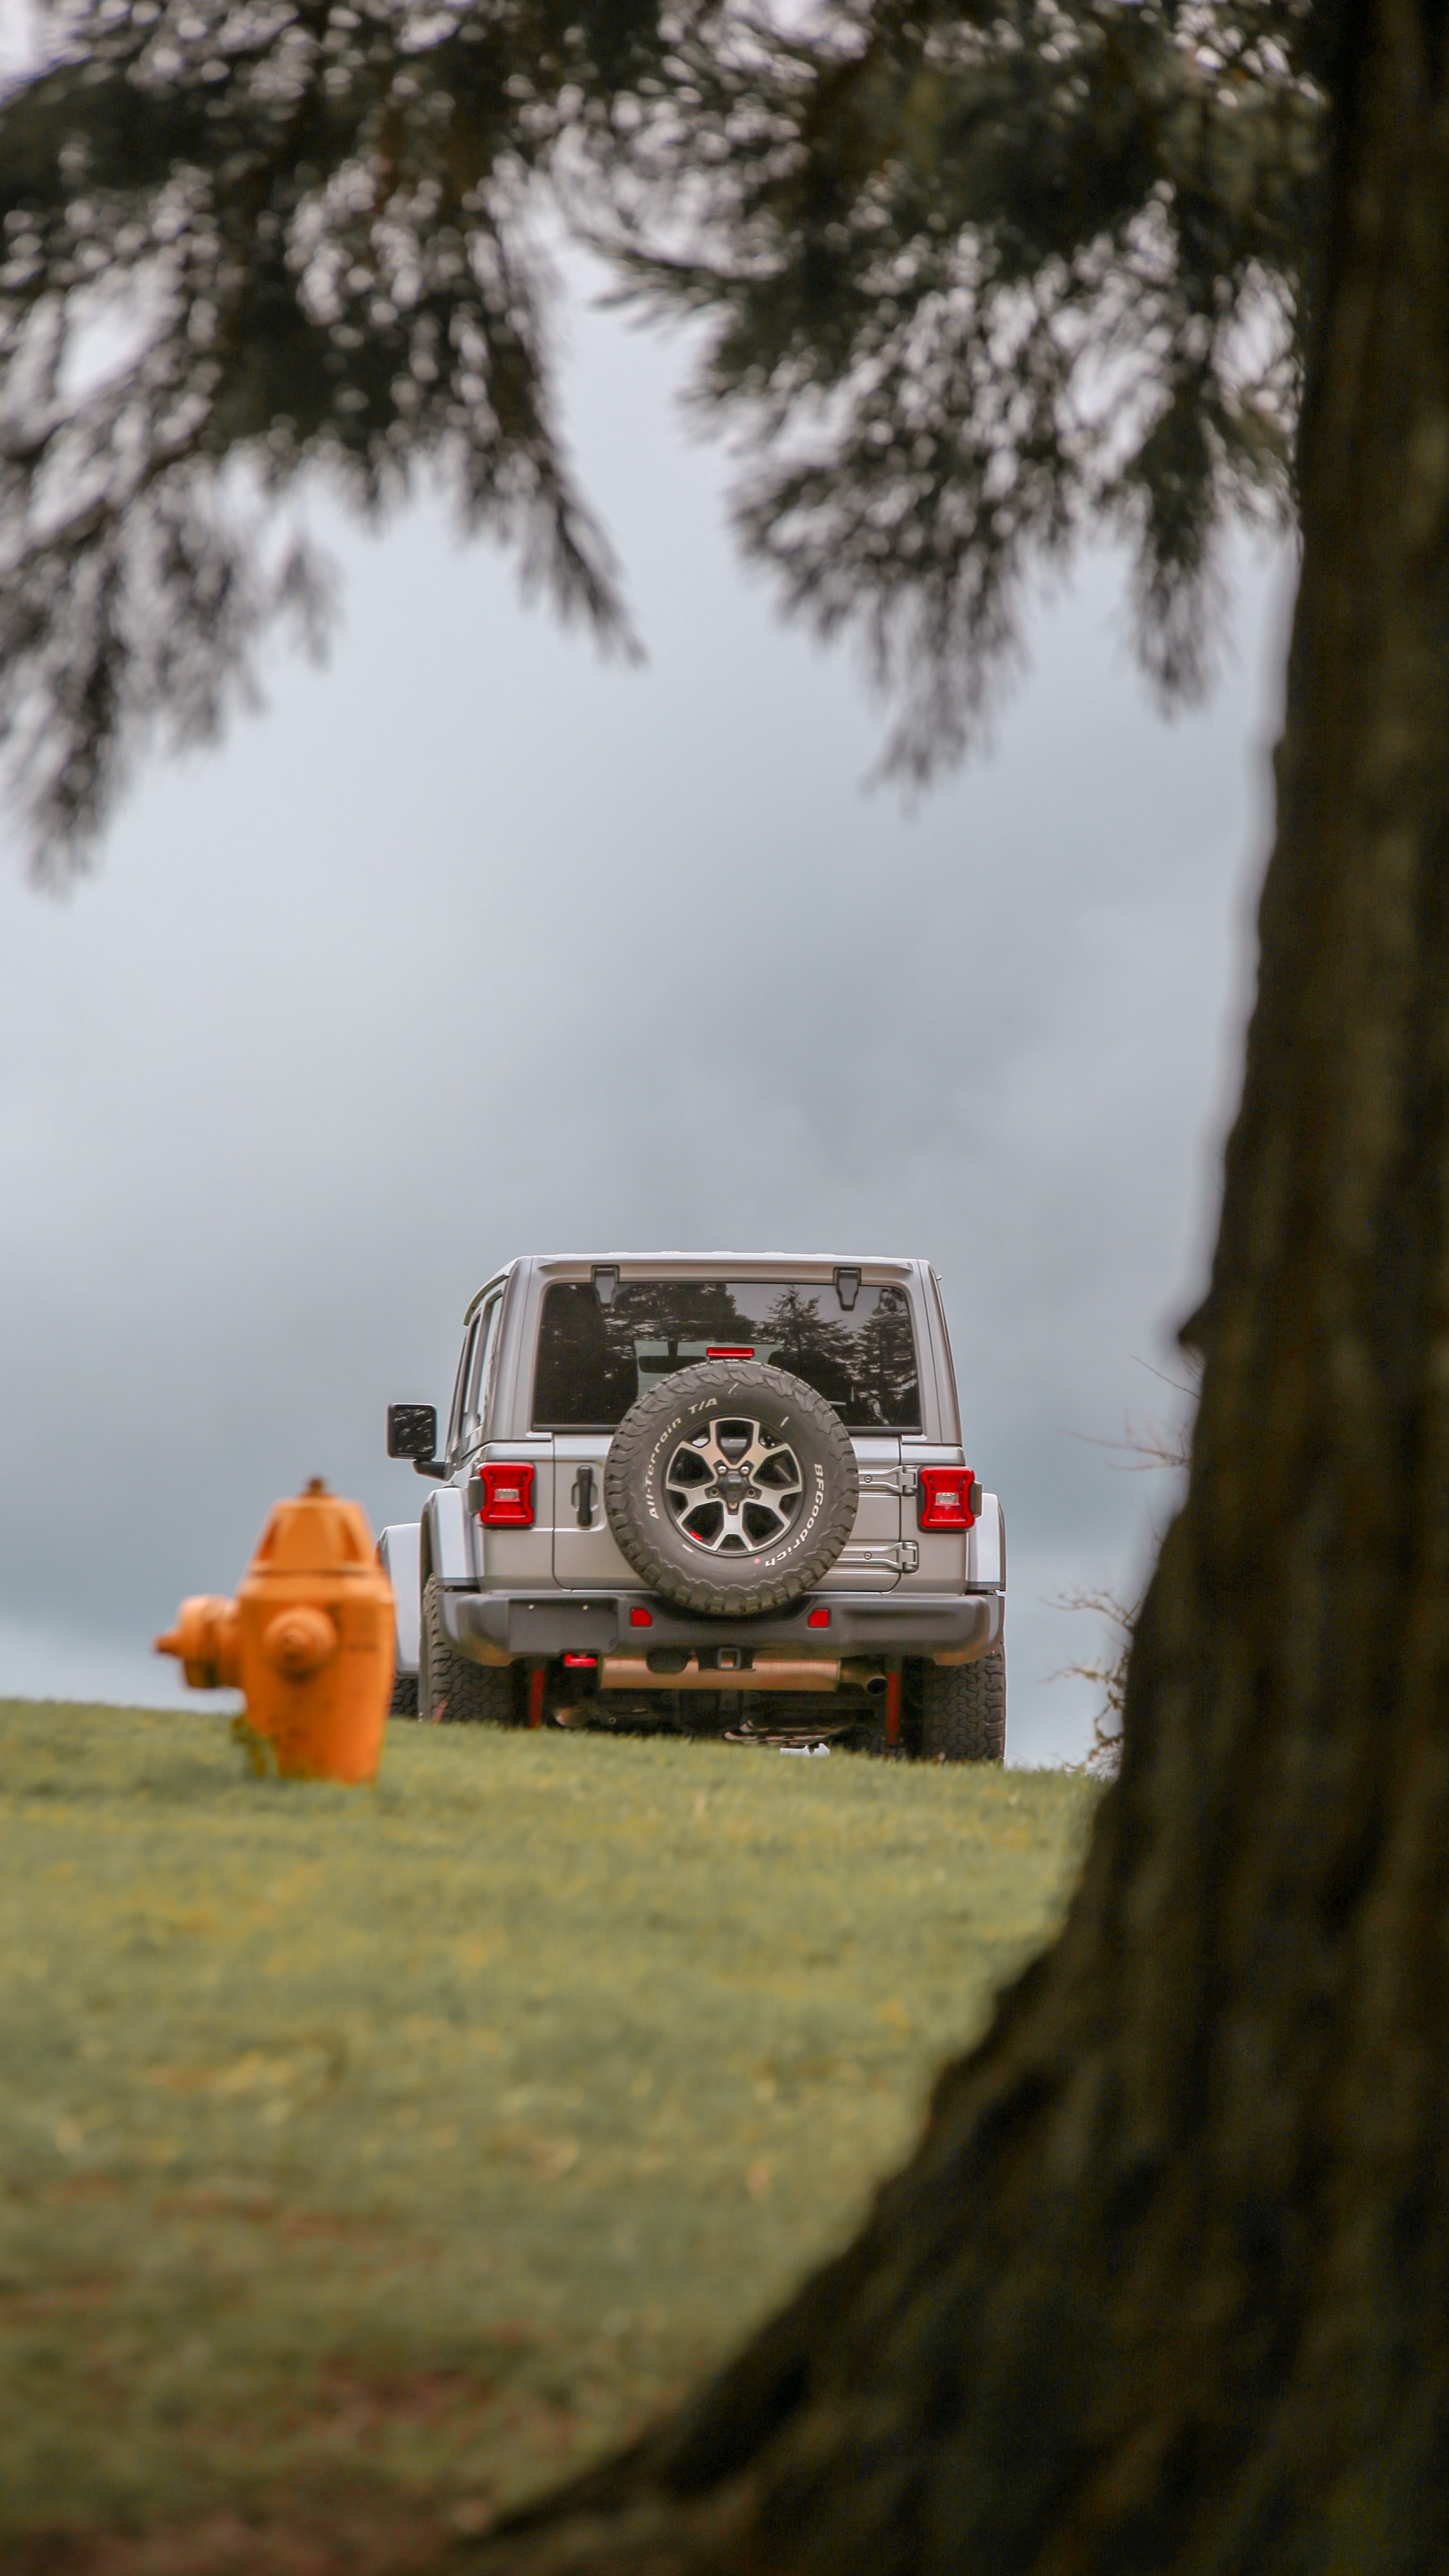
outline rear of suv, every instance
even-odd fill
[[[944,1309],[935,1272],[919,1260],[622,1255],[521,1259],[481,1288],[469,1307],[445,1439],[429,1406],[390,1407],[388,1446],[434,1484],[419,1521],[386,1529],[379,1549],[397,1595],[399,1702],[424,1718],[675,1730],[759,1741],[840,1741],[955,1760],[1001,1760],[1005,1735],[1005,1528],[996,1495],[983,1492],[964,1450]]]

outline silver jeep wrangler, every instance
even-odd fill
[[[424,1719],[675,1731],[785,1744],[828,1740],[949,1760],[1002,1760],[1005,1741],[1005,1528],[996,1495],[983,1492],[964,1451],[940,1284],[924,1261],[618,1254],[599,1259],[524,1257],[486,1284],[470,1303],[444,1445],[431,1405],[390,1406],[387,1450],[434,1482],[420,1521],[384,1529],[378,1551],[397,1597],[398,1679],[393,1708]]]

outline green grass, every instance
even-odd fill
[[[730,2343],[853,2225],[875,2178],[909,2146],[934,2064],[980,2029],[992,1990],[1051,1930],[1070,1886],[1094,1792],[1062,1775],[957,1771],[676,1743],[393,1728],[375,1792],[253,1780],[216,1716],[0,1704],[0,2537],[73,2527],[129,2528],[341,2492],[468,2523],[624,2431]]]

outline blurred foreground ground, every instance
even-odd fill
[[[0,1702],[0,2548],[5,2569],[157,2576],[401,2569],[626,2432],[729,2344],[854,2224],[872,2184],[909,2146],[934,2065],[980,2029],[991,1992],[1051,1931],[1069,1890],[1096,1790],[1061,1774],[958,1771],[685,1744],[393,1728],[375,1793],[253,1781],[216,1716]]]

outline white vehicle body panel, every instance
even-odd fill
[[[1005,1582],[1005,1543],[1004,1520],[997,1495],[983,1492],[981,1512],[969,1537],[968,1582],[974,1586],[1000,1587]]]
[[[396,1615],[396,1670],[405,1675],[414,1674],[418,1667],[421,1587],[419,1570],[421,1523],[415,1522],[385,1527],[378,1542],[378,1559],[393,1589]]]
[[[469,1581],[475,1574],[464,1495],[457,1485],[448,1483],[437,1486],[423,1508],[421,1580],[434,1573],[444,1583]]]

